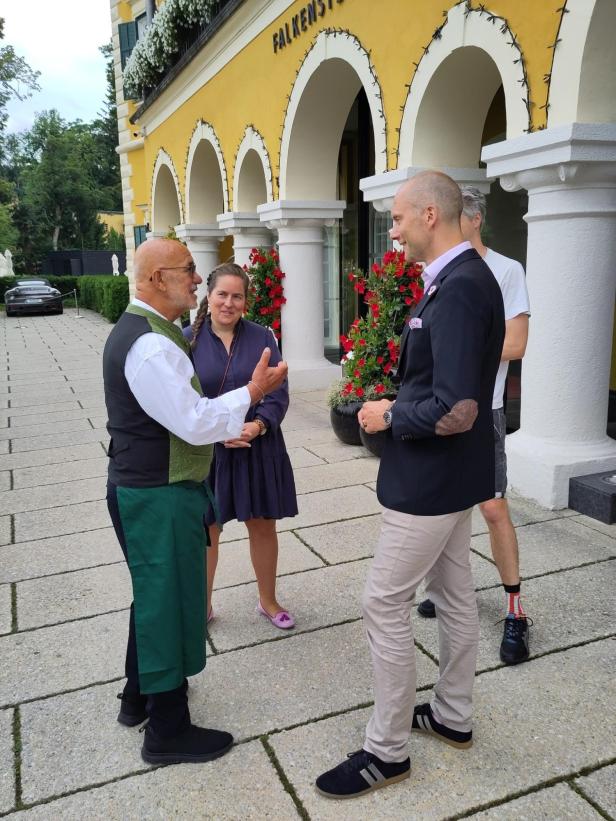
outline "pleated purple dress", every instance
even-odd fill
[[[209,480],[218,504],[221,524],[234,520],[244,521],[254,518],[280,519],[297,515],[298,511],[293,473],[280,426],[289,405],[288,384],[286,379],[282,386],[259,403],[250,407],[245,420],[250,421],[259,416],[267,426],[267,432],[251,441],[251,448],[227,449],[221,444],[216,444]],[[264,348],[269,347],[272,352],[269,364],[275,365],[281,358],[276,341],[270,330],[246,319],[241,319],[237,324],[230,355],[218,336],[213,332],[209,321],[204,322],[193,351],[195,367],[205,396],[212,398],[247,384]],[[190,328],[186,328],[183,333],[190,339],[192,335]],[[215,518],[211,514],[207,523],[212,524]]]

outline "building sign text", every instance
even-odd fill
[[[294,40],[297,39],[329,11],[333,10],[336,5],[340,5],[345,0],[311,0],[286,22],[279,29],[273,33],[273,47],[274,53],[278,53],[282,49],[288,45]]]

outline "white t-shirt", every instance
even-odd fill
[[[530,314],[530,306],[524,270],[520,263],[496,252],[489,248],[483,259],[494,274],[503,295],[505,322],[521,314]],[[509,365],[508,361],[501,361],[496,378],[493,399],[493,409],[503,408],[503,398],[505,382]]]

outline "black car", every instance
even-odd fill
[[[28,313],[42,313],[46,312],[63,313],[63,304],[60,292],[51,286],[48,280],[41,278],[19,279],[14,287],[6,291],[4,298],[7,317]]]

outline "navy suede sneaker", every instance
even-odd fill
[[[432,713],[429,702],[415,707],[413,716],[412,725],[413,730],[425,733],[433,736],[453,747],[465,749],[472,747],[472,731],[465,732],[453,730],[436,721]]]
[[[381,761],[378,757],[362,749],[348,755],[346,760],[334,768],[317,777],[316,784],[317,791],[326,797],[333,799],[348,799],[361,796],[373,791],[401,781],[410,776],[410,757],[402,762],[389,763]]]
[[[436,618],[436,609],[434,604],[429,598],[422,601],[417,607],[417,611],[422,617],[427,618]]]

